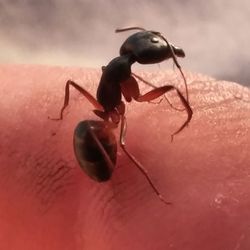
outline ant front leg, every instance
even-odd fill
[[[121,83],[121,87],[123,95],[124,95],[126,100],[130,100],[132,98],[139,102],[149,102],[161,96],[170,91],[175,90],[176,90],[177,93],[182,103],[186,110],[188,115],[187,119],[180,128],[171,135],[171,139],[173,142],[173,137],[184,129],[188,124],[192,118],[193,112],[188,102],[179,90],[175,86],[171,85],[167,85],[160,87],[154,89],[143,95],[141,95],[138,91],[139,89],[138,84],[134,77],[131,76],[130,78],[125,81]]]
[[[135,165],[146,178],[152,188],[161,201],[168,205],[172,204],[171,202],[167,202],[154,185],[149,176],[147,170],[143,167],[141,163],[137,161],[135,157],[126,149],[125,142],[126,131],[127,129],[126,118],[123,114],[122,117],[121,122],[120,141],[120,145],[123,150],[128,157]]]
[[[62,108],[61,107],[60,116],[59,118],[54,118],[51,120],[62,120],[63,118],[63,113],[65,109],[68,105],[69,104],[70,88],[69,90],[70,85],[74,87],[76,89],[87,98],[88,101],[98,110],[103,111],[103,107],[102,106],[91,94],[76,83],[70,80],[68,80],[65,86],[65,91],[64,104]]]
[[[138,75],[134,73],[131,73],[133,76],[145,84],[155,89],[158,87],[153,84],[147,81]],[[176,110],[177,111],[184,111],[185,109],[176,108],[169,100],[165,94],[164,97],[172,109]]]
[[[188,125],[192,118],[193,112],[188,102],[182,94],[177,88],[172,85],[167,85],[160,87],[148,92],[148,93],[145,94],[140,96],[136,99],[136,101],[141,102],[150,101],[155,99],[163,95],[167,92],[174,90],[176,90],[177,93],[181,101],[187,112],[188,117],[181,127],[171,135],[171,141],[173,141],[174,136],[179,133]]]

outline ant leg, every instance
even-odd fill
[[[87,98],[87,100],[98,110],[104,111],[102,110],[104,110],[102,106],[91,94],[76,83],[70,80],[68,80],[65,86],[65,91],[64,104],[62,108],[61,107],[60,116],[59,118],[54,118],[51,120],[62,120],[63,118],[63,113],[66,107],[68,106],[69,102],[69,95],[70,93],[69,89],[70,85],[74,87],[76,89]]]
[[[128,152],[125,146],[125,139],[127,127],[126,123],[126,119],[124,115],[122,115],[121,123],[120,138],[120,145],[123,150],[128,157],[136,166],[140,171],[146,178],[148,182],[154,191],[161,201],[168,205],[172,204],[171,202],[167,202],[154,185],[151,180],[146,169],[140,164],[132,154]]]
[[[129,78],[124,81],[120,83],[122,93],[124,97],[127,102],[131,102],[133,97],[135,99],[136,99],[140,96],[140,92],[138,84],[136,80],[133,76],[130,76]]]
[[[103,111],[98,110],[94,109],[96,110],[93,110],[93,113],[105,121],[108,121],[109,117],[109,114]]]
[[[173,141],[174,135],[175,135],[182,131],[188,124],[192,118],[193,112],[188,102],[179,90],[175,87],[171,85],[167,85],[160,87],[150,91],[149,92],[145,94],[140,96],[136,99],[135,100],[139,102],[143,102],[147,101],[147,102],[155,99],[163,95],[167,92],[175,89],[180,99],[186,110],[188,115],[187,119],[180,128],[171,135],[171,141]]]
[[[160,87],[154,89],[143,95],[140,95],[138,84],[136,80],[133,76],[131,76],[125,81],[121,82],[121,87],[122,93],[127,101],[129,102],[133,99],[139,102],[149,102],[163,95],[169,91],[173,90],[177,90],[176,91],[188,115],[187,119],[180,128],[171,135],[171,141],[173,141],[174,135],[178,134],[180,132],[187,126],[191,119],[193,114],[193,112],[188,102],[179,90],[175,86],[171,85],[167,85]]]
[[[91,125],[89,124],[88,123],[89,127],[89,132],[91,135],[96,144],[100,150],[101,153],[110,170],[114,170],[115,166],[107,152],[102,144],[95,133],[91,128]]]
[[[139,80],[146,84],[146,85],[150,86],[154,88],[156,88],[158,87],[153,84],[145,80],[140,76],[134,73],[130,73]]]
[[[157,87],[151,83],[147,81],[141,77],[134,73],[130,73],[139,80],[141,81],[147,85],[153,87],[155,90]],[[174,106],[173,105],[169,100],[167,97],[167,96],[164,95],[164,97],[172,109],[173,108],[175,110],[179,111],[183,111],[186,109],[181,109],[177,108]]]

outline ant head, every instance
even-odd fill
[[[143,64],[148,64],[159,63],[167,59],[176,57],[185,57],[184,51],[180,48],[173,45],[166,40],[161,33],[154,31],[147,31],[141,28],[136,28],[142,30],[128,37],[127,39],[122,45],[120,49],[120,55],[124,55],[131,54],[136,62]],[[136,29],[134,28],[125,29],[117,30],[119,32],[131,29]]]

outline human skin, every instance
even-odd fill
[[[246,250],[250,249],[250,100],[250,91],[242,86],[232,83],[217,81],[201,75],[186,73],[189,84],[190,102],[194,112],[193,118],[188,127],[178,134],[171,144],[170,135],[185,121],[186,113],[172,110],[164,99],[160,104],[144,103],[131,103],[127,105],[127,113],[128,128],[126,140],[127,149],[139,160],[148,171],[154,184],[171,205],[166,205],[160,201],[145,178],[119,148],[117,164],[111,180],[105,183],[98,183],[90,179],[80,168],[74,156],[72,141],[73,130],[79,121],[89,119],[98,119],[92,112],[93,106],[75,90],[71,88],[70,105],[65,112],[63,121],[51,121],[48,116],[57,118],[63,103],[65,82],[69,79],[74,80],[94,95],[102,70],[95,70],[38,66],[0,66],[1,91],[0,99],[0,249],[17,250],[56,250],[94,249],[145,250],[194,250],[198,249],[209,250]],[[173,79],[173,73],[148,73],[140,75],[156,84],[170,84]],[[174,92],[167,94],[174,105],[181,107],[180,101]],[[150,88],[138,83],[143,93]],[[183,90],[181,79],[178,85]]]

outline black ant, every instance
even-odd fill
[[[186,87],[187,98],[185,98],[179,90],[173,85],[166,85],[161,87],[157,87],[145,94],[141,95],[139,89],[138,84],[135,78],[137,76],[131,72],[131,67],[133,63],[150,64],[161,62],[172,57],[176,65],[179,69],[186,85],[186,80],[177,61],[176,56],[184,58],[185,54],[183,50],[169,43],[165,37],[160,33],[155,31],[148,31],[142,28],[136,27],[121,29],[115,31],[119,32],[136,29],[140,31],[130,36],[123,44],[120,49],[120,56],[115,58],[106,66],[102,68],[102,74],[97,91],[97,98],[95,99],[90,93],[73,81],[68,80],[65,87],[65,93],[64,104],[61,110],[59,118],[53,120],[62,120],[64,111],[69,103],[70,85],[76,89],[87,98],[87,100],[96,108],[92,111],[103,121],[89,120],[81,121],[75,129],[73,142],[75,155],[82,169],[93,179],[99,182],[107,181],[110,179],[116,163],[117,147],[117,142],[112,130],[120,125],[120,146],[128,157],[133,162],[146,178],[156,194],[164,203],[169,204],[161,195],[157,189],[153,184],[142,164],[138,162],[132,154],[128,152],[125,146],[126,124],[125,109],[125,105],[122,99],[122,94],[127,102],[131,102],[133,98],[136,102],[149,102],[159,97],[172,90],[176,91],[188,115],[187,119],[181,127],[177,131],[172,134],[172,137],[177,134],[187,126],[192,117],[192,110],[189,104],[187,86]]]

